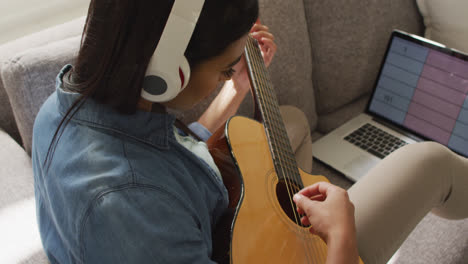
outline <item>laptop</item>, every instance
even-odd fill
[[[441,44],[418,36],[395,30],[391,35],[384,58],[365,112],[347,122],[338,128],[313,143],[313,153],[315,158],[332,167],[353,181],[357,181],[381,160],[397,149],[405,145],[423,141],[435,141],[441,143],[460,155],[468,157],[468,55],[456,50],[450,49]]]

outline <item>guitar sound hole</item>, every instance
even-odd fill
[[[296,210],[296,206],[292,198],[294,194],[300,191],[300,188],[295,183],[287,182],[281,179],[276,187],[276,193],[278,201],[282,208],[285,213],[292,221],[300,226],[304,227],[300,220],[302,216],[298,214]]]

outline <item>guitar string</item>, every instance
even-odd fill
[[[320,251],[319,253],[315,247],[311,248],[313,246],[308,243],[304,243],[304,245],[303,245],[307,253],[306,253],[308,258],[310,259],[311,258],[310,255],[311,254],[319,258],[320,256]],[[306,238],[308,234],[306,230],[300,231],[305,234],[305,236]],[[305,242],[307,242],[308,239],[307,238]],[[287,177],[288,177],[288,175],[284,175]],[[287,178],[286,178],[287,180],[289,179]],[[296,168],[297,170],[297,167]]]
[[[318,249],[314,247],[313,246],[312,250],[309,250],[312,245],[311,245],[308,243],[304,243],[304,246],[306,249],[308,259],[310,259],[309,254],[313,254],[318,257],[320,258],[321,253],[317,251]],[[262,77],[269,76],[265,74],[264,66],[262,67],[260,67],[260,68],[263,73],[263,75],[259,75]],[[276,112],[277,116],[279,116],[278,113],[279,115],[278,111],[272,111],[271,107],[267,106],[272,113]],[[258,67],[258,64],[262,65],[264,65],[259,63],[260,58],[256,58],[256,63]],[[270,98],[269,100],[271,105],[272,101],[271,97],[275,96],[273,95],[275,94],[270,94]],[[304,230],[302,231],[305,235],[306,238],[308,234],[306,230]],[[276,108],[273,109],[275,110],[279,108],[279,106],[276,99]],[[290,150],[291,148],[289,144],[289,140],[289,139],[287,139],[288,141],[285,141],[289,147]],[[296,175],[298,171],[297,166],[293,169],[295,169]],[[266,93],[267,92],[272,93],[271,89],[267,89]],[[262,99],[266,98],[268,96],[262,96]],[[278,124],[278,120],[276,120],[277,126],[282,124]],[[265,84],[265,80],[263,80],[263,85],[266,86]],[[271,83],[269,82],[271,81],[267,80],[266,84]],[[258,88],[262,88],[260,84]],[[287,166],[291,169],[291,165]],[[284,125],[281,126],[284,128]],[[262,58],[262,62],[263,64],[263,60]],[[285,175],[286,177],[289,175]],[[294,213],[295,211],[293,207]],[[293,172],[295,171],[293,170],[292,170]],[[310,239],[305,239],[308,240]]]
[[[290,145],[289,138],[282,137],[284,146],[279,147],[287,154],[287,157],[281,156],[281,161],[284,161],[288,158],[294,162],[287,161],[286,164],[282,163],[287,166],[287,171],[291,173],[296,178],[299,183],[303,181],[299,178],[300,174],[298,172],[298,167],[294,157],[291,151],[286,150],[292,150]],[[281,116],[277,109],[279,109],[278,102],[274,93],[273,89],[271,87],[264,92],[270,93],[270,96],[263,96],[263,98],[267,98],[271,105],[265,104],[270,112],[271,113],[276,114],[277,118],[273,118],[275,123],[271,123],[277,126],[277,128],[283,128],[283,135],[287,135],[283,124],[279,122]],[[314,256],[319,259],[323,261],[326,256],[326,252],[323,247],[315,247],[312,245],[307,245],[306,248],[312,247],[312,250],[306,252],[313,252]],[[264,80],[264,86],[267,87],[271,80]],[[263,75],[259,76],[263,77],[267,76],[264,71],[265,68],[259,67],[262,69]],[[307,237],[305,242],[311,241],[313,239],[307,239]],[[307,231],[303,231],[306,235],[306,238],[308,234]],[[262,88],[261,84],[258,88]],[[273,104],[273,108],[269,107]],[[281,155],[284,152],[280,152]],[[287,177],[291,175],[285,175]]]
[[[273,142],[272,147],[274,153],[273,154],[276,162],[282,162],[280,161],[285,159],[281,159],[282,153],[278,151],[274,151],[276,150],[278,145],[277,138],[272,136],[273,133],[271,129],[268,129],[270,123],[271,125],[272,123],[271,117],[267,112],[263,111],[267,109],[261,109],[262,112],[264,117],[269,120],[265,120],[263,121],[267,121],[265,125],[267,126],[266,132],[270,135],[270,141],[268,142]],[[283,177],[286,177],[286,182],[289,196],[290,200],[291,206],[293,206],[293,202],[291,200],[291,189],[293,188],[291,183],[288,183],[289,178],[288,180],[286,173],[284,171],[284,166],[280,166],[283,173]],[[258,71],[260,69],[259,65],[258,60],[254,55],[259,55],[255,53],[254,54],[254,50],[251,50],[254,60],[252,61],[257,65],[255,65]],[[257,90],[256,90],[259,95],[258,98],[263,101],[265,97],[263,93],[257,89]],[[293,210],[297,225],[298,223],[299,225],[297,214],[296,216],[295,210]],[[261,79],[262,78],[264,74],[264,72],[262,72],[263,74],[258,75],[255,77],[260,76]],[[262,81],[257,78],[254,78],[258,81]],[[264,102],[263,106],[268,107]],[[256,42],[250,41],[253,42],[252,44],[256,44],[255,43]],[[257,88],[260,86],[261,85],[257,85]],[[270,108],[270,112],[272,112],[271,110]],[[277,159],[280,158],[279,160]]]
[[[308,246],[306,245],[304,245],[305,248],[307,253],[306,254],[307,258],[310,259],[309,253],[310,255],[310,250],[308,250]],[[289,196],[290,194],[291,193],[289,189],[291,188],[287,185],[288,189]],[[298,223],[298,219],[296,215],[295,218],[295,222]],[[269,118],[271,117],[269,117],[264,114],[266,119],[267,119],[266,122]],[[260,101],[261,99],[263,96],[264,95],[260,95],[259,97]],[[273,146],[273,151],[275,148],[273,144]],[[277,154],[275,158],[278,159]],[[274,140],[274,138],[271,138],[270,136],[270,138]],[[274,166],[277,167],[277,165]],[[285,168],[280,168],[283,169]]]
[[[277,99],[275,94],[270,91],[273,89],[268,89],[267,91],[269,94],[263,97],[268,98],[270,105],[274,105],[273,108],[270,108],[270,112],[274,113],[277,116],[271,121],[275,121],[270,125],[276,125],[277,130],[282,130],[282,135],[278,135],[281,140],[280,143],[282,143],[279,147],[290,156],[282,160],[288,168],[292,171],[296,171],[298,167],[295,158],[290,158],[293,157],[292,148],[289,141],[286,130],[283,123],[282,124],[282,119],[281,115],[279,111],[279,107]],[[296,181],[302,189],[304,187],[301,179],[299,173],[294,173],[294,177]],[[265,79],[267,75],[264,71],[261,76],[263,80],[263,84],[266,85],[272,81]]]
[[[308,243],[305,243],[305,247],[308,249],[310,249],[310,247],[313,247],[311,251],[307,250],[305,251],[308,252],[307,255],[312,254],[312,250],[313,251],[318,258],[323,259],[323,252],[326,256],[326,252],[324,253],[323,250],[324,249],[320,250],[316,247],[314,247]],[[264,67],[260,67],[260,68],[263,73],[263,75],[259,75],[262,77],[265,76],[269,76],[265,74],[265,72]],[[305,234],[306,240],[312,241],[310,240],[312,239],[307,239],[307,235],[310,235],[307,233],[308,232],[304,230],[303,233]],[[277,104],[277,100],[275,97],[276,101],[276,108],[273,109],[276,109],[274,110],[279,109],[279,105]],[[295,166],[292,171],[298,172],[297,166]],[[287,139],[288,141],[286,141],[289,148],[290,150],[291,148],[289,144],[289,140],[289,139]],[[272,89],[268,89],[267,92],[270,91],[268,92],[272,93]],[[270,94],[270,103],[272,103],[271,98],[272,97]],[[271,81],[267,80],[266,84],[271,83],[269,82]],[[278,116],[279,116],[277,111],[275,111],[277,115]],[[257,65],[259,59],[257,57]],[[265,96],[261,97],[263,98],[267,97]],[[270,112],[273,112],[271,109],[270,110]],[[263,59],[262,58],[262,63],[263,63]],[[260,88],[261,88],[261,86],[257,87]],[[276,119],[277,123],[279,122]],[[289,167],[291,168],[290,164]],[[260,64],[260,65],[264,65],[262,64]],[[273,94],[272,94],[273,96],[275,95]],[[283,125],[282,125],[283,127],[285,126]],[[299,177],[301,176],[299,175],[298,175]],[[299,183],[301,181],[300,179]],[[309,259],[311,258],[309,257],[308,257]]]
[[[279,122],[278,117],[282,118],[278,110],[279,106],[276,96],[272,91],[271,87],[265,91],[268,93],[270,93],[268,99],[272,105],[277,106],[273,108],[273,112],[270,106],[270,112],[276,113],[276,117],[275,121],[278,128],[282,128],[283,132],[282,143],[286,146],[288,151],[286,151],[289,156],[289,160],[286,167],[292,172],[293,176],[295,175],[297,182],[303,187],[302,181],[300,177],[297,165],[295,158],[291,158],[292,153],[292,149],[290,145],[289,138],[284,138],[284,135],[287,135],[286,130],[285,132],[284,124]],[[254,57],[254,61],[253,61],[256,65],[257,70],[261,71],[260,77],[264,80],[261,80],[263,85],[266,86],[271,82],[268,77],[263,60],[260,53],[258,49],[256,49],[257,53]],[[295,216],[296,222],[299,225],[294,204],[292,204],[292,208]],[[317,256],[321,255],[317,248],[313,247],[313,251],[315,251]],[[293,188],[288,186],[288,191],[291,204],[292,203],[291,198],[291,193],[290,188]],[[310,259],[309,255],[312,251],[306,250],[307,258]],[[258,45],[254,39],[250,41],[252,45]],[[307,249],[311,246],[313,246],[308,243],[304,243],[306,248]],[[304,230],[303,232],[306,233],[306,240],[311,240],[307,238],[307,231]],[[252,48],[250,46],[250,52],[253,56]],[[289,174],[287,175],[282,175],[287,178]],[[257,88],[262,87],[259,84]],[[261,99],[265,99],[264,95]],[[261,62],[259,61],[261,57]],[[279,161],[284,160],[284,158]],[[267,78],[267,80],[264,79]]]
[[[278,102],[276,98],[271,99],[271,97],[276,97],[272,88],[269,89],[267,89],[267,92],[272,93],[270,97],[270,103],[271,103],[277,106],[272,108],[275,113],[276,111],[277,117],[281,117],[277,110],[279,107]],[[316,256],[324,261],[325,261],[326,256],[327,252],[323,250],[323,247],[317,248],[319,247],[313,247],[313,251],[315,252],[315,256]],[[287,164],[293,175],[297,175],[299,177],[297,164],[294,166],[291,165],[291,163],[287,163]],[[289,139],[285,139],[287,140],[285,145],[290,149],[291,149],[290,142],[289,144]],[[261,66],[262,72],[263,70],[263,75],[259,75],[263,77],[265,76],[268,77],[268,76],[265,72],[264,67],[262,68]],[[276,121],[277,125],[284,128],[283,124],[278,122],[278,118]],[[269,87],[267,85],[272,82],[270,80],[266,80],[266,81],[265,87]],[[299,179],[298,181],[299,183],[303,180]],[[263,87],[260,84],[259,88]],[[295,158],[293,158],[294,163],[295,162]],[[264,96],[265,99],[268,96]],[[293,155],[292,152],[291,155]],[[264,64],[259,64],[262,65]]]
[[[282,165],[288,168],[292,172],[294,177],[296,181],[300,186],[299,187],[303,188],[303,184],[299,174],[298,173],[297,164],[291,164],[291,161],[295,162],[295,158],[290,158],[294,156],[293,155],[291,146],[287,137],[287,133],[284,126],[282,122],[280,123],[279,119],[283,120],[278,110],[279,108],[275,94],[271,90],[273,89],[267,89],[264,91],[262,91],[264,96],[262,98],[264,99],[268,97],[269,99],[269,104],[265,104],[268,109],[270,114],[276,114],[276,118],[270,115],[270,119],[269,126],[276,126],[277,130],[283,130],[281,135],[274,133],[277,137],[274,139],[281,139],[276,148],[280,148],[284,151],[277,151],[281,158],[280,162],[284,163]],[[265,79],[267,75],[266,71],[260,67],[265,65],[259,63],[259,58],[256,58],[257,69],[263,73],[259,76],[264,80],[258,80],[261,81],[263,86],[267,86],[270,81]],[[269,93],[267,97],[264,92]],[[285,157],[286,153],[289,157]],[[258,57],[262,54],[258,54],[257,53]],[[262,60],[264,59],[260,57]]]
[[[267,123],[267,127],[270,128],[269,131],[268,129],[269,134],[273,134],[277,137],[271,138],[276,141],[277,141],[278,137],[278,134],[274,133],[275,130],[271,130],[271,127],[272,126],[276,125],[278,129],[278,123],[277,125],[274,121],[276,120],[272,120],[273,117],[269,114],[274,112],[271,107],[271,98],[270,101],[270,105],[264,103],[263,105],[270,111],[266,111],[265,115],[268,119],[266,123]],[[258,53],[256,58],[255,56],[253,61],[256,65],[257,70],[261,72],[260,76],[263,80],[257,80],[263,85],[257,85],[259,86],[256,88],[262,88],[260,87],[265,86],[266,80],[264,80],[264,79],[265,73],[260,66],[260,62],[259,64]],[[277,159],[279,155],[281,159],[278,161],[280,162],[285,160],[281,152],[278,152],[277,150],[280,145],[280,142],[274,142],[277,143],[273,146],[276,151],[275,155]],[[263,96],[259,99],[265,100],[267,98],[267,94],[264,93],[269,91],[267,91],[259,89],[257,89],[258,93],[262,95]],[[284,175],[282,176],[286,176],[288,175]]]
[[[251,65],[258,71],[260,71],[258,60],[255,55],[259,55],[254,53],[255,49],[251,48],[255,43],[252,40],[249,47],[250,49],[249,53],[252,55],[252,63],[255,65]],[[271,134],[272,133],[270,129],[268,129],[271,123],[271,118],[265,110],[265,109],[261,107],[260,110],[261,110],[264,117],[264,122],[267,128],[266,130],[267,134]],[[276,142],[273,142],[277,140],[276,139],[275,137],[270,137],[270,141],[268,142],[272,142],[271,146],[273,151],[273,155],[276,160],[274,161],[278,161],[278,153],[274,151],[276,148]],[[265,97],[264,92],[258,89],[255,89],[258,95],[259,96],[257,96],[259,100],[264,101]],[[257,85],[257,86],[253,88],[259,88],[261,80],[260,81],[257,77],[260,75],[255,75],[254,78]],[[263,102],[262,106],[265,106],[265,102]],[[296,216],[296,223],[298,223],[297,218]],[[261,74],[260,77],[262,76]],[[283,174],[284,176],[284,171]]]
[[[269,99],[270,103],[276,106],[273,109],[277,117],[276,122],[278,126],[283,128],[283,135],[285,135],[284,123],[277,121],[282,120],[281,116],[278,111],[279,107],[278,101],[276,95],[271,87],[271,82],[268,77],[269,76],[264,65],[263,60],[260,53],[258,52],[256,60],[257,66],[259,66],[259,70],[264,74],[259,75],[262,77],[264,86],[267,87],[270,85],[270,89],[266,89],[266,92],[270,93]],[[298,167],[295,159],[291,151],[290,156],[293,162],[293,163],[288,162],[287,165],[292,173],[300,178],[296,182],[302,182],[300,175],[298,172]],[[316,255],[324,261],[325,261],[327,254],[327,248],[320,245],[319,249],[318,247],[312,247],[317,254]],[[289,150],[292,150],[290,143],[288,138],[283,142]],[[262,97],[266,99],[266,96]],[[317,252],[318,249],[321,252]],[[271,108],[269,108],[271,113]],[[312,240],[311,238],[307,240]],[[261,85],[258,87],[261,88]],[[285,139],[283,136],[283,140]],[[291,164],[295,164],[294,166]],[[313,238],[317,239],[316,237]]]

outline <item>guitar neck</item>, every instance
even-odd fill
[[[245,55],[247,63],[252,92],[256,102],[256,114],[263,122],[277,174],[280,179],[290,180],[294,180],[298,187],[302,188],[303,184],[299,173],[297,164],[286,130],[280,111],[279,104],[259,47],[257,40],[249,36],[245,50]]]

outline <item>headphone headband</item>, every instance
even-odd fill
[[[144,85],[142,92],[142,97],[153,102],[165,102],[174,98],[188,83],[190,76],[190,68],[187,60],[184,55],[193,33],[204,4],[204,0],[175,0],[175,1],[158,44],[148,66],[145,76]]]

